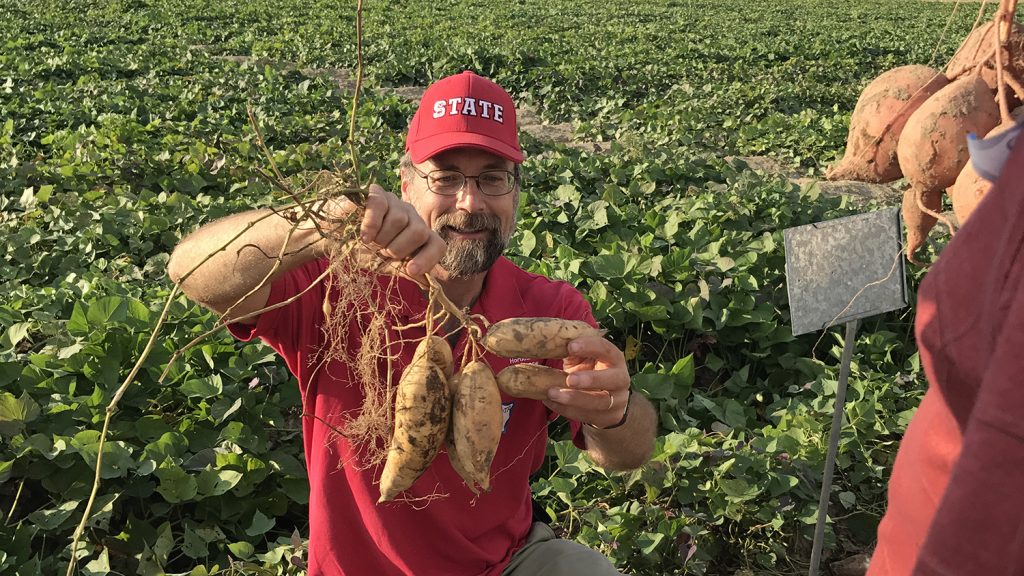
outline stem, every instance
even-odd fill
[[[106,414],[100,437],[94,479],[91,493],[81,520],[74,533],[71,548],[71,556],[66,575],[72,576],[77,563],[77,547],[91,513],[100,486],[102,465],[105,444],[111,421],[118,404],[128,387],[132,383],[143,364],[153,350],[157,337],[166,321],[170,308],[179,289],[179,285],[174,285],[168,295],[162,312],[142,353],[106,408]]]
[[[958,0],[954,5],[953,9],[939,38],[928,65],[931,66],[934,64],[935,60],[948,32],[949,28],[955,17],[960,4]]]
[[[256,120],[252,108],[247,105],[247,114],[251,124],[255,131],[257,138],[257,143],[263,152],[269,163],[274,174],[279,182],[283,183],[285,179],[278,169],[272,155],[266,145],[262,133]],[[286,186],[283,188],[287,190]]]
[[[353,173],[357,183],[359,179],[359,157],[356,149],[355,140],[355,136],[357,121],[357,113],[361,90],[364,70],[363,58],[362,21],[362,16],[363,0],[357,0],[356,13],[356,46],[357,58],[356,81],[351,108],[348,143],[350,152]]]
[[[170,370],[172,365],[180,356],[203,340],[227,325],[258,316],[266,312],[274,310],[288,305],[304,295],[330,274],[330,268],[328,268],[307,287],[302,291],[288,299],[278,303],[232,319],[226,320],[222,318],[218,322],[214,327],[191,341],[183,347],[175,352],[169,360],[166,367],[159,377],[158,382],[162,384]]]
[[[914,189],[915,196],[915,200],[918,207],[923,213],[933,217],[942,222],[948,229],[951,237],[955,234],[955,228],[950,220],[941,214],[931,210],[923,204],[923,190]]]
[[[1008,0],[1002,0],[1000,8],[996,16],[995,52],[997,96],[1002,124],[1011,122],[1006,93],[1006,84],[1004,80],[1004,72],[1003,51],[1004,46],[1008,41],[1008,34],[1009,30],[1008,25],[1004,27],[1004,21],[1008,20],[1009,14],[1003,10],[1007,9]],[[1004,29],[1007,33],[1004,38]]]
[[[10,510],[4,522],[4,526],[9,525],[10,520],[13,516],[16,506],[20,498],[25,481],[25,478],[23,477],[20,483],[14,499],[11,506]]]

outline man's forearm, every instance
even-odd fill
[[[316,241],[320,239],[319,233],[311,223],[304,223],[296,227],[293,222],[268,210],[256,210],[226,217],[204,226],[182,240],[173,252],[167,269],[172,281],[181,283],[182,290],[192,299],[222,313],[263,282],[269,291],[270,281],[290,270],[318,256]],[[275,267],[280,256],[280,264]]]
[[[655,409],[648,399],[638,392],[634,391],[630,400],[629,411],[626,420],[621,426],[607,430],[602,430],[587,426],[582,428],[587,444],[587,452],[598,465],[609,470],[628,470],[638,468],[648,461],[652,452],[657,426],[657,417]]]

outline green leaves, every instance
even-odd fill
[[[174,503],[186,502],[194,498],[198,493],[198,484],[195,478],[179,467],[172,465],[165,465],[157,469],[155,474],[160,481],[159,485],[156,489],[167,502]]]
[[[108,479],[126,476],[135,466],[131,448],[123,441],[113,441],[108,439],[103,446],[103,456],[101,466],[101,478]],[[75,435],[70,444],[78,453],[90,468],[94,469],[99,461],[100,445],[100,433],[94,430],[85,430]]]
[[[257,510],[252,519],[250,526],[246,528],[245,533],[250,536],[256,536],[264,534],[272,528],[276,523],[273,518],[269,518]]]
[[[0,397],[0,435],[8,438],[22,432],[27,424],[38,418],[40,414],[40,406],[25,392],[18,398],[7,392],[1,392]]]
[[[219,496],[226,493],[239,483],[242,478],[242,473],[236,471],[226,470],[215,471],[213,470],[203,470],[199,475],[196,481],[199,494],[206,496]]]

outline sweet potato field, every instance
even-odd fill
[[[553,424],[549,457],[532,485],[557,532],[605,552],[623,572],[635,574],[805,574],[842,345],[840,332],[792,337],[784,279],[783,228],[901,203],[902,179],[874,197],[836,195],[817,182],[844,153],[851,115],[864,86],[888,69],[914,64],[942,69],[971,29],[980,5],[888,0],[659,1],[369,1],[364,6],[365,89],[355,119],[361,178],[395,190],[405,129],[423,85],[468,68],[502,83],[523,107],[524,193],[510,257],[527,269],[571,282],[587,296],[606,335],[626,351],[635,387],[653,400],[662,418],[653,461],[634,473],[605,474],[567,440],[567,425]],[[0,8],[0,575],[64,574],[74,553],[80,574],[304,574],[308,490],[302,457],[299,391],[283,364],[267,346],[237,343],[224,330],[174,356],[218,319],[183,297],[172,297],[165,327],[111,417],[95,501],[76,550],[70,547],[93,487],[105,410],[147,344],[173,286],[165,274],[169,254],[182,236],[214,218],[287,200],[256,171],[268,166],[247,111],[257,120],[274,164],[286,177],[299,179],[346,162],[356,62],[355,3],[321,0],[68,0],[14,0]],[[865,321],[856,344],[826,542],[826,565],[871,551],[894,453],[925,387],[908,309]],[[945,237],[936,229],[917,256],[928,262],[940,251]],[[907,280],[912,292],[925,270],[911,266]]]

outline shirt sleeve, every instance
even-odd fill
[[[304,355],[314,350],[320,340],[320,329],[324,319],[323,302],[326,291],[322,277],[328,265],[326,260],[320,259],[311,261],[288,272],[273,282],[267,304],[268,308],[280,305],[259,315],[256,325],[232,324],[228,326],[230,333],[240,340],[245,341],[258,337],[280,354],[293,374],[300,375],[305,371],[306,365],[302,360]],[[287,304],[281,304],[295,298]]]
[[[1024,293],[1018,292],[1012,299],[1001,332],[992,336],[994,351],[981,383],[976,403],[966,427],[962,450],[920,553],[913,573],[917,575],[978,574],[999,575],[1024,573],[1024,460],[1024,353]]]

